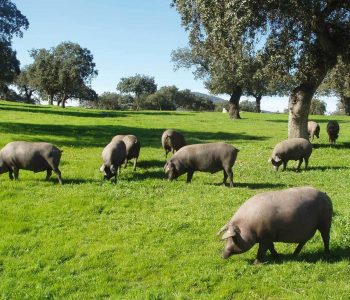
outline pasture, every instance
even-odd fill
[[[39,299],[48,298],[97,299],[292,299],[346,299],[350,293],[350,118],[341,116],[310,116],[321,125],[321,140],[314,139],[315,146],[307,171],[294,172],[297,162],[289,162],[286,172],[275,173],[267,161],[276,143],[287,138],[287,115],[242,113],[243,120],[233,121],[221,113],[142,111],[101,111],[76,108],[61,109],[56,107],[27,105],[0,101],[0,147],[13,140],[44,141],[53,143],[64,151],[60,166],[64,185],[60,186],[55,175],[46,183],[44,173],[32,173],[21,169],[19,182],[10,181],[7,174],[0,175],[0,299]],[[265,264],[252,266],[257,250],[257,245],[248,252],[223,261],[221,254],[224,244],[216,234],[243,202],[256,193],[305,185],[311,185],[327,193],[333,201],[334,210],[329,257],[324,257],[322,240],[318,232],[304,247],[299,257],[291,257],[296,245],[276,243],[276,249],[281,255],[281,259],[273,260],[268,252]],[[179,129],[185,136],[188,143],[225,141],[240,149],[234,169],[234,188],[222,187],[222,171],[215,174],[195,172],[191,185],[186,183],[186,175],[173,182],[166,181],[163,169],[165,158],[160,143],[161,132],[169,128]],[[98,168],[102,165],[101,150],[115,134],[134,134],[140,139],[142,147],[137,170],[133,174],[131,162],[121,174],[116,185],[103,180]],[[329,146],[325,128],[329,119],[337,119],[340,125],[340,134],[336,147]]]

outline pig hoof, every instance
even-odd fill
[[[258,265],[262,262],[258,259],[255,259],[253,263],[253,265]]]

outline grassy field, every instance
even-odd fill
[[[54,174],[49,182],[44,181],[45,173],[20,172],[20,181],[10,181],[7,174],[0,176],[0,299],[32,299],[55,298],[86,299],[310,299],[349,299],[350,291],[350,117],[311,116],[321,124],[321,139],[316,140],[308,171],[295,172],[296,162],[290,162],[286,172],[275,173],[267,161],[275,144],[287,136],[287,115],[242,113],[243,120],[233,121],[221,113],[99,111],[74,108],[63,109],[45,106],[34,106],[0,101],[0,147],[11,141],[18,140],[51,142],[64,150],[60,167],[64,184],[60,187]],[[307,243],[298,258],[291,257],[296,245],[276,243],[276,249],[282,256],[274,261],[268,253],[266,263],[257,266],[251,265],[257,253],[257,245],[247,253],[222,260],[221,253],[224,244],[215,234],[231,217],[234,211],[248,198],[260,192],[304,185],[310,185],[326,192],[332,199],[335,212],[331,232],[331,257],[323,257],[323,245],[319,232]],[[234,169],[235,188],[221,186],[222,174],[195,173],[191,184],[186,184],[184,175],[172,183],[165,180],[163,170],[165,159],[160,143],[161,132],[168,128],[180,129],[190,143],[225,141],[240,149]],[[115,134],[136,134],[141,141],[142,146],[138,170],[133,174],[131,165],[123,171],[116,185],[103,181],[100,171],[102,149]],[[332,118],[338,119],[340,126],[340,136],[336,147],[329,147],[325,129],[327,121]]]

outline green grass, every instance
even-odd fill
[[[310,171],[294,172],[297,162],[290,162],[287,171],[275,173],[267,161],[275,144],[287,137],[287,115],[242,113],[243,120],[233,121],[221,113],[167,112],[118,112],[26,105],[0,101],[0,148],[12,140],[49,141],[64,150],[60,167],[65,185],[60,186],[54,173],[49,183],[44,181],[45,173],[32,173],[21,169],[19,182],[10,181],[5,173],[0,178],[0,299],[38,299],[47,298],[98,299],[102,298],[125,299],[348,299],[350,292],[349,274],[350,270],[350,117],[313,116],[321,125],[321,139],[315,141],[315,148],[310,160]],[[246,253],[223,260],[220,255],[224,244],[215,234],[231,217],[240,204],[256,193],[303,185],[311,185],[324,191],[332,198],[335,212],[331,233],[331,257],[325,258],[322,253],[323,245],[319,232],[307,243],[299,257],[295,259],[291,255],[296,245],[277,243],[276,248],[282,258],[274,261],[268,253],[266,263],[256,266],[252,265],[258,246]],[[240,149],[234,169],[235,188],[221,186],[222,174],[195,173],[191,184],[185,184],[186,175],[171,183],[164,179],[163,168],[165,160],[160,144],[161,133],[168,128],[176,128],[184,133],[189,143],[225,141]],[[142,146],[138,170],[133,174],[131,166],[122,172],[116,185],[103,181],[99,171],[102,149],[115,134],[136,134],[141,141]],[[328,145],[325,128],[330,118],[339,120],[340,135],[336,148]]]

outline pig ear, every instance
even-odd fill
[[[239,227],[238,227],[234,225],[230,225],[229,224],[228,229],[222,237],[222,240],[226,239],[230,237],[236,236],[238,233],[239,235],[241,231],[240,231]]]
[[[281,158],[280,158],[276,156],[274,156],[273,159],[276,163],[277,161],[277,163],[281,161]]]
[[[164,169],[165,172],[167,166],[169,162],[166,162],[163,169]]]
[[[114,174],[116,173],[116,169],[114,165],[111,165],[110,168],[111,173]]]

